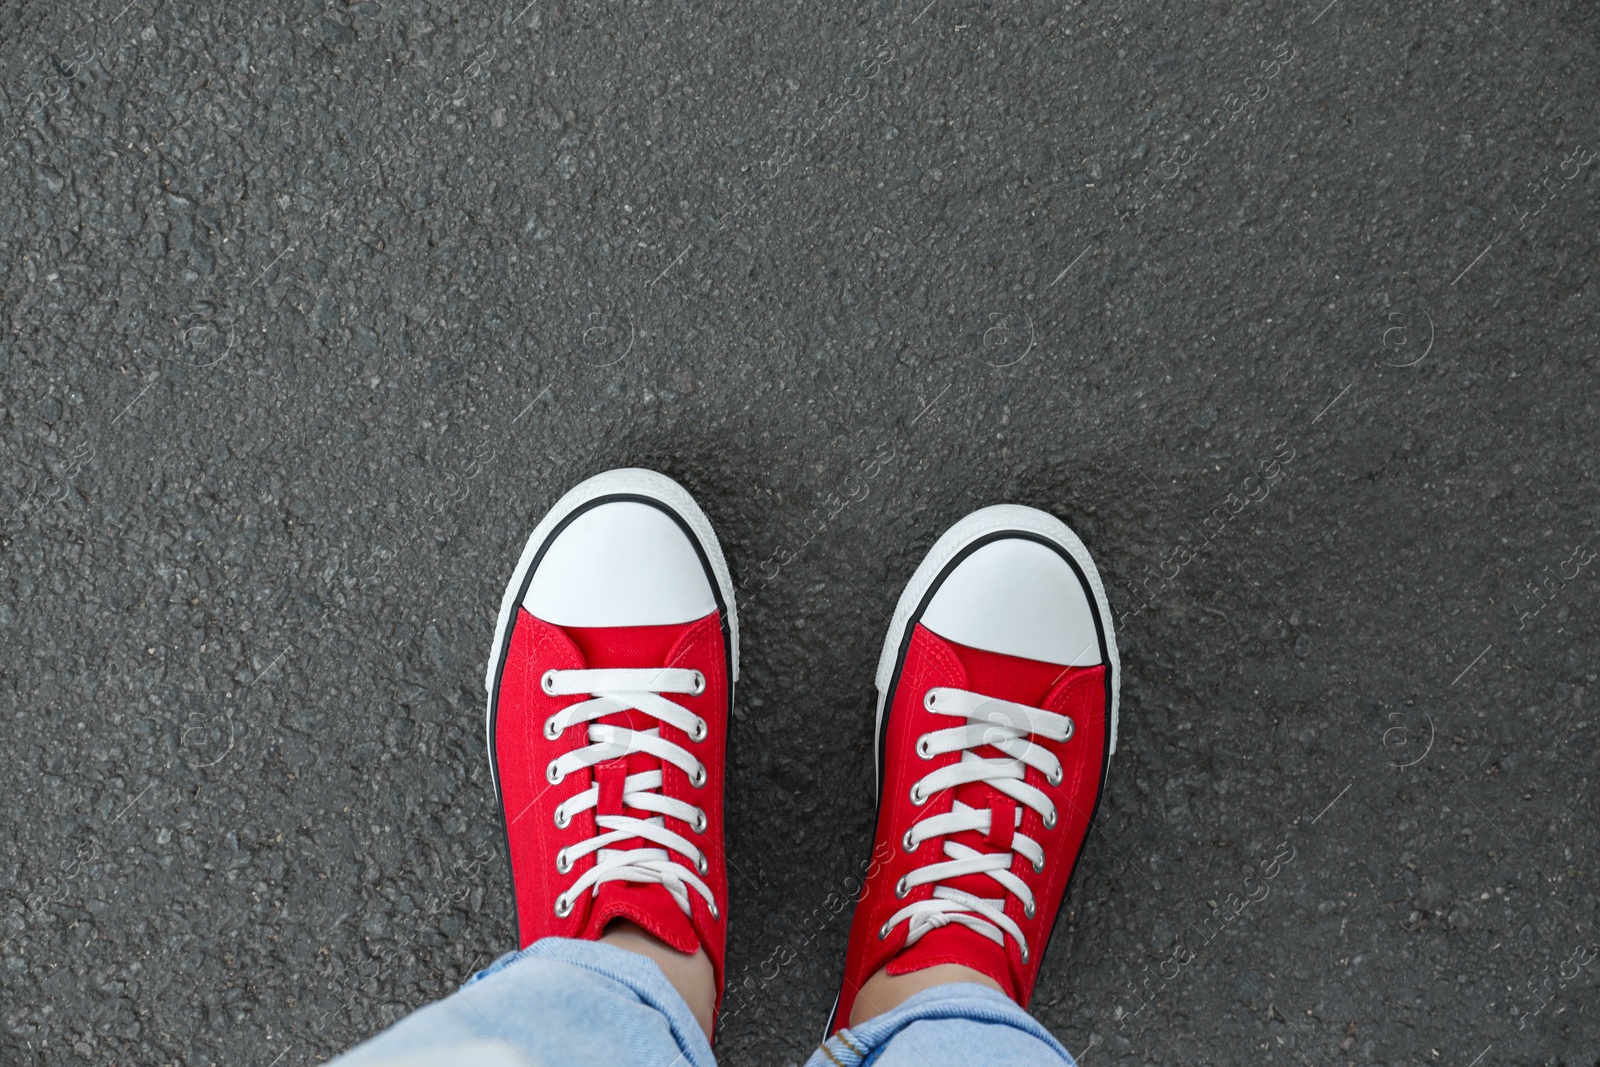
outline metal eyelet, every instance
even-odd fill
[[[910,887],[907,883],[908,876],[903,876],[897,883],[895,889],[895,894],[898,899],[904,899],[910,891]]]
[[[1062,741],[1070,740],[1074,733],[1075,729],[1075,725],[1072,719],[1068,718],[1067,717],[1065,735]]]
[[[720,922],[720,912],[714,902],[710,902],[708,906],[712,919]]]
[[[1057,814],[1053,807],[1044,817],[1043,822],[1046,829],[1053,829],[1057,821]]]
[[[708,733],[708,726],[706,722],[703,718],[698,718],[693,729],[689,735],[692,741],[697,742],[704,741]]]
[[[541,686],[544,692],[548,695],[554,695],[555,672],[553,669],[547,671],[542,677],[541,682]]]
[[[690,784],[695,788],[700,788],[704,786],[707,780],[707,773],[704,765],[699,765],[690,776]]]
[[[886,940],[891,928],[887,922],[880,929],[878,935],[879,941]]]
[[[1064,776],[1063,770],[1059,767],[1051,774],[1046,775],[1047,782],[1052,786],[1057,786],[1061,784]]]
[[[910,853],[915,852],[919,846],[920,842],[912,842],[912,831],[908,830],[902,838],[902,845],[905,852]]]
[[[1021,959],[1024,964],[1028,963],[1029,959],[1029,951],[1025,942],[1020,943],[1021,955]]]
[[[547,779],[551,785],[559,785],[565,776],[558,773],[556,762],[551,762],[547,767]]]
[[[705,832],[708,822],[705,812],[697,809],[694,819],[691,824],[694,832],[703,834]]]
[[[703,853],[696,859],[696,869],[699,874],[703,876],[707,874],[709,867],[708,862]]]
[[[1024,910],[1025,917],[1028,919],[1034,919],[1036,912],[1036,907],[1031,901],[1025,905]]]
[[[564,874],[569,872],[573,863],[564,848],[557,853],[555,864],[558,872]]]
[[[1043,857],[1041,856],[1040,860],[1036,862],[1032,862],[1034,873],[1041,873],[1043,870],[1045,865]]]
[[[554,820],[555,824],[558,829],[566,829],[570,824],[570,817],[564,818],[563,816],[564,812],[562,807],[558,806],[555,810],[554,815]]]
[[[917,755],[924,760],[931,759],[933,754],[931,750],[931,746],[928,735],[923,735],[918,741],[916,747]]]
[[[693,683],[694,687],[691,691],[691,695],[700,695],[705,691],[706,685],[706,681],[702,672],[695,670],[694,673]]]
[[[935,692],[930,689],[925,695],[923,703],[926,709],[931,710],[935,708],[936,699]]]
[[[573,902],[568,899],[564,893],[556,897],[554,909],[555,913],[558,918],[565,918],[571,913],[573,906]]]
[[[544,736],[549,740],[557,740],[565,730],[555,728],[556,718],[553,716],[546,720],[544,731]]]
[[[927,802],[928,797],[921,792],[921,784],[919,781],[910,788],[910,799],[914,806],[921,806]]]

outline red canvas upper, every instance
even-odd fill
[[[720,1007],[724,961],[727,885],[723,846],[724,753],[729,705],[726,646],[718,612],[681,625],[596,628],[556,627],[518,608],[500,683],[494,721],[494,745],[514,883],[521,947],[548,936],[597,940],[612,919],[628,919],[683,953],[704,947],[713,965]],[[698,695],[671,693],[668,698],[706,721],[708,734],[698,743],[673,726],[637,711],[620,711],[596,721],[641,730],[658,727],[661,736],[693,754],[706,767],[706,783],[696,790],[683,770],[652,755],[638,752],[568,774],[558,785],[547,781],[547,766],[560,756],[589,744],[585,725],[570,727],[554,741],[545,738],[544,725],[555,712],[589,698],[582,695],[547,696],[540,683],[547,670],[659,667],[694,669],[705,675],[705,689]],[[581,894],[565,919],[554,914],[555,899],[597,862],[595,852],[577,859],[566,873],[557,872],[555,858],[561,849],[595,837],[597,815],[654,816],[622,805],[623,778],[657,768],[663,772],[662,793],[703,809],[708,822],[699,835],[689,823],[666,816],[666,826],[698,845],[709,866],[704,878],[712,891],[721,917],[716,919],[698,893],[689,892],[692,913],[687,915],[660,884],[609,881]],[[554,823],[558,804],[600,783],[599,807],[574,815],[564,830]],[[635,837],[610,848],[660,847]]]
[[[914,629],[888,715],[883,750],[883,777],[873,855],[889,858],[864,885],[854,914],[841,993],[832,1030],[846,1027],[859,987],[886,964],[890,974],[901,974],[944,963],[968,966],[995,980],[1020,1006],[1027,1007],[1050,932],[1097,801],[1103,775],[1107,717],[1105,667],[1066,667],[979,650],[950,642],[918,624]],[[957,688],[1071,717],[1074,733],[1063,743],[1032,737],[1062,761],[1062,783],[1052,787],[1038,770],[1027,766],[1025,781],[1045,792],[1057,804],[1057,825],[1047,830],[1039,813],[982,782],[970,783],[934,795],[919,807],[910,802],[911,786],[936,769],[962,759],[958,751],[923,760],[914,750],[919,737],[955,724],[922,706],[927,691],[936,687]],[[987,898],[1006,896],[1005,913],[1019,925],[1031,947],[1028,962],[1022,960],[1020,946],[1008,935],[1003,947],[955,921],[928,932],[907,949],[908,922],[899,922],[882,941],[880,928],[907,904],[932,897],[936,883]],[[894,890],[903,875],[943,859],[943,841],[950,840],[984,852],[1007,851],[1012,833],[1022,833],[1043,844],[1046,862],[1042,873],[1019,854],[1009,869],[1028,884],[1037,902],[1034,918],[1027,918],[1020,900],[1004,891],[988,874],[972,874],[912,888],[903,899]],[[995,810],[992,834],[972,831],[922,841],[914,852],[906,853],[901,840],[914,823],[950,811],[956,799],[969,806]],[[982,758],[1009,758],[997,749],[982,747],[972,751]],[[1015,807],[1022,810],[1021,826],[1008,832]]]

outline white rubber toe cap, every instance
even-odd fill
[[[689,535],[670,515],[655,506],[633,501],[607,501],[580,513],[555,536],[531,578],[522,605],[533,615],[557,626],[604,627],[679,624],[699,619],[718,609],[714,591]]]
[[[944,578],[921,618],[922,625],[947,640],[978,649],[1065,666],[1091,666],[1101,664],[1100,643],[1087,590],[1067,561],[1057,552],[1035,540],[1004,537],[977,548]]]

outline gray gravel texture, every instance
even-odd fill
[[[872,827],[871,670],[898,590],[942,529],[975,506],[1011,500],[1051,509],[1083,534],[1106,576],[1125,659],[1121,742],[1108,791],[1042,974],[1033,1010],[1085,1064],[1593,1064],[1600,1061],[1595,690],[1600,493],[1596,395],[1600,13],[1593,4],[1490,0],[866,4],[208,2],[10,2],[0,15],[0,413],[5,832],[0,837],[0,1062],[283,1066],[321,1061],[443,994],[511,945],[513,920],[482,740],[482,672],[500,592],[528,530],[567,486],[613,465],[653,465],[687,484],[713,518],[739,584],[745,670],[731,739],[731,974],[744,990],[717,1037],[724,1064],[796,1063],[811,1051],[837,988],[849,916],[841,888],[866,859]]]

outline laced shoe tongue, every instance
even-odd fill
[[[690,919],[665,887],[658,883],[610,881],[600,885],[582,932],[584,938],[597,939],[614,919],[629,920],[680,951],[693,953],[701,944]],[[619,628],[566,628],[565,632],[578,647],[589,669],[639,669],[665,666],[683,633],[681,625]],[[628,776],[663,769],[663,761],[649,753],[637,752],[595,765],[594,774],[600,786],[600,806],[596,815],[626,814],[645,819],[650,813],[622,809],[622,781]],[[659,721],[637,710],[627,709],[596,719],[596,723],[643,731],[659,727]],[[616,841],[610,848],[617,851],[661,847],[638,837]]]
[[[967,672],[965,689],[1033,707],[1041,706],[1051,690],[1069,668],[977,649],[948,642]],[[1012,821],[1012,827],[993,826],[990,835],[973,830],[950,835],[947,839],[982,852],[1009,850],[1010,839],[1016,828],[1018,803],[985,783],[968,783],[954,789],[954,799],[970,807],[994,812],[1002,821],[1009,817]],[[949,879],[940,884],[986,899],[999,899],[1006,892],[987,874],[972,874]],[[1011,760],[1007,754],[992,748],[972,750],[981,758]]]
[[[958,658],[967,674],[963,689],[1034,707],[1041,706],[1068,668],[946,642]],[[962,963],[995,978],[1015,1000],[1018,991],[1005,947],[953,921],[924,935],[889,964],[890,973],[899,974],[940,963]],[[954,800],[973,808],[992,811],[990,834],[969,830],[943,838],[985,853],[1009,850],[1018,821],[1016,813],[1023,806],[985,783],[968,783],[954,789]],[[939,884],[988,900],[1009,900],[1009,894],[987,874],[969,874],[945,880]],[[1004,752],[990,748],[972,750],[979,758],[1010,759]],[[1025,859],[1012,869],[1026,877],[1033,873]]]
[[[903,950],[887,964],[886,969],[892,975],[899,975],[941,964],[957,964],[969,967],[994,979],[1013,1000],[1019,1000],[1019,992],[1005,948],[959,923],[951,922],[944,926],[927,932],[914,944]]]

